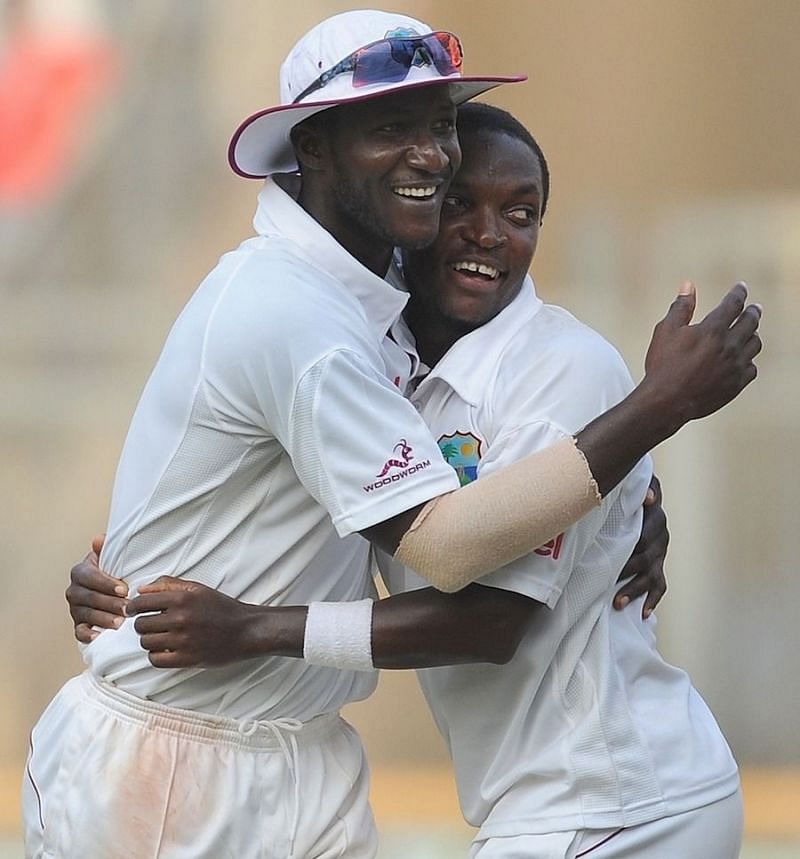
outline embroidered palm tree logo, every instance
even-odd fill
[[[440,446],[440,448],[442,455],[448,463],[458,455],[459,451],[458,447],[450,441]]]
[[[450,434],[445,434],[438,439],[439,447],[443,457],[456,472],[462,486],[474,481],[477,477],[477,473],[482,441],[471,432],[457,432]]]

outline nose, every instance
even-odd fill
[[[442,172],[448,166],[450,159],[436,134],[429,130],[421,130],[417,135],[413,143],[407,150],[406,159],[410,167],[433,174]]]
[[[476,246],[486,249],[497,248],[505,243],[507,238],[499,212],[495,213],[489,206],[475,206],[464,221],[463,230],[463,238]]]

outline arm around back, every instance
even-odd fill
[[[737,284],[699,324],[690,325],[695,305],[694,288],[686,284],[655,331],[647,354],[645,379],[628,397],[577,434],[574,443],[568,440],[525,458],[487,478],[440,497],[382,524],[362,530],[363,534],[416,571],[439,590],[453,591],[541,546],[587,513],[627,474],[644,454],[679,430],[687,421],[705,416],[723,407],[757,376],[753,360],[762,347],[757,332],[761,311],[757,304],[745,308],[747,293],[745,286]]]

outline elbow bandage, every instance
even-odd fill
[[[400,542],[394,558],[413,569],[440,591],[454,592],[486,574],[529,553],[555,537],[600,504],[601,499],[597,484],[583,454],[572,439],[567,439],[451,493],[436,498],[426,504]]]
[[[372,651],[372,598],[352,602],[312,602],[308,609],[304,639],[303,657],[307,663],[347,670],[374,671]]]

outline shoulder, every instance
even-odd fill
[[[513,363],[523,375],[533,375],[544,381],[553,377],[563,380],[575,376],[575,381],[585,378],[589,381],[596,378],[603,379],[620,377],[630,379],[626,364],[617,349],[599,333],[559,306],[545,304],[531,319],[528,324],[521,326],[509,343],[500,360],[500,371],[505,372]]]
[[[365,349],[373,342],[363,309],[357,300],[337,278],[314,266],[312,262],[298,254],[290,242],[282,239],[260,238],[244,245],[232,253],[218,274],[216,305],[209,318],[209,337],[213,340],[225,339],[228,348],[239,349],[249,345],[261,349],[268,345],[275,347],[291,342],[295,347],[328,349],[341,348]]]
[[[225,289],[227,302],[254,308],[262,308],[267,312],[289,317],[302,307],[305,316],[315,316],[335,308],[341,315],[358,311],[359,304],[337,278],[313,264],[311,260],[299,254],[291,242],[278,238],[262,238],[248,247],[237,250],[229,279]]]
[[[548,420],[572,432],[618,402],[631,391],[633,384],[628,368],[617,349],[595,330],[580,321],[563,308],[553,305],[543,305],[529,323],[519,329],[504,350],[496,369],[494,412],[513,413],[517,420]]]

